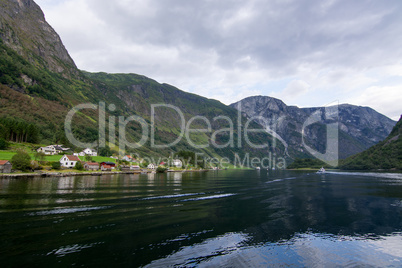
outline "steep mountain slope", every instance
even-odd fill
[[[321,112],[320,120],[304,129],[304,139],[305,143],[323,154],[326,149],[326,128],[325,124],[330,123],[326,117],[324,107],[308,108],[300,108],[293,106],[288,106],[280,100],[265,96],[249,97],[231,105],[230,106],[240,110],[249,117],[261,117],[255,120],[269,129],[278,134],[280,140],[288,147],[289,154],[293,157],[304,157],[308,153],[303,145],[302,137],[303,127],[306,122],[314,113]],[[338,106],[336,120],[339,124],[339,154],[340,158],[344,158],[362,151],[384,139],[391,131],[395,123],[394,121],[368,107],[362,107],[344,104]]]
[[[32,130],[28,133],[40,133],[35,137],[36,142],[49,143],[67,143],[64,126],[66,116],[73,107],[85,103],[91,103],[95,105],[94,109],[87,108],[77,111],[73,117],[72,128],[73,135],[82,142],[91,142],[99,140],[100,146],[104,145],[101,138],[106,137],[106,144],[111,146],[118,145],[120,140],[136,145],[143,140],[143,133],[148,132],[144,143],[137,148],[125,148],[130,152],[134,152],[142,156],[165,156],[181,150],[192,150],[210,157],[228,157],[232,162],[236,154],[243,158],[248,152],[252,156],[264,157],[272,152],[279,156],[283,154],[283,147],[279,146],[273,148],[273,138],[266,133],[252,133],[248,135],[254,144],[270,143],[270,148],[259,149],[245,142],[243,128],[238,123],[238,111],[217,101],[184,92],[168,84],[161,84],[146,77],[134,74],[120,74],[90,73],[78,70],[57,34],[46,22],[40,8],[31,0],[0,0],[0,137],[20,141],[17,137],[27,137],[28,125]],[[152,107],[156,104],[171,105],[157,108],[152,117]],[[196,131],[184,133],[183,123]],[[125,119],[137,115],[136,120],[129,122]],[[262,128],[258,124],[252,123],[249,128]],[[153,145],[171,145],[164,149]],[[123,133],[118,130],[121,125],[125,125]],[[246,118],[240,118],[242,125],[246,123]],[[106,124],[104,129],[99,127],[102,123]],[[180,142],[174,143],[181,134]],[[101,116],[103,106],[106,114]]]
[[[30,62],[39,66],[44,65],[51,71],[59,73],[77,73],[75,64],[62,43],[59,36],[49,24],[45,21],[44,14],[36,3],[31,0],[20,0],[10,1],[2,0],[0,3],[0,37],[6,45],[10,47]]]
[[[383,141],[371,147],[367,150],[358,154],[352,156],[346,159],[341,163],[340,168],[343,169],[357,170],[380,169],[393,169],[402,170],[402,115],[401,117],[387,138]]]

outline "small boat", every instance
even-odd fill
[[[315,173],[321,174],[325,173],[325,169],[322,167]]]

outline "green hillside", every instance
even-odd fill
[[[219,102],[188,93],[166,84],[160,84],[153,80],[140,75],[130,74],[110,74],[100,73],[94,74],[82,72],[82,80],[63,77],[46,69],[34,66],[6,46],[0,43],[0,80],[2,84],[0,88],[1,105],[0,110],[0,137],[14,142],[25,141],[39,143],[62,143],[72,146],[67,140],[64,133],[64,120],[69,110],[75,105],[82,103],[92,103],[97,105],[101,102],[106,102],[106,126],[109,127],[109,120],[112,116],[115,120],[116,140],[112,143],[118,145],[118,116],[128,117],[134,115],[142,117],[150,128],[151,122],[151,104],[168,104],[173,105],[183,112],[185,122],[195,116],[204,116],[213,123],[211,127],[213,131],[229,127],[227,121],[223,120],[212,121],[214,117],[222,115],[229,117],[234,122],[235,138],[234,144],[237,144],[237,111]],[[167,109],[155,115],[155,144],[169,144],[177,138],[181,131],[180,124],[176,111]],[[99,111],[87,109],[79,112],[75,115],[73,123],[73,133],[76,138],[84,142],[89,142],[98,140]],[[220,149],[212,147],[197,151],[204,152],[211,156],[231,156],[235,153],[243,153],[244,149],[258,156],[263,156],[264,152],[252,149],[245,144],[245,148],[226,148]],[[132,151],[143,155],[167,155],[172,151],[177,151],[190,148],[189,143],[184,140],[171,148],[164,150],[153,150],[148,142],[144,146]],[[142,128],[140,124],[133,123],[127,126],[127,139],[131,141],[138,141],[142,133]],[[194,133],[189,137],[197,144],[209,144],[212,133]],[[252,134],[254,144],[261,144],[267,141],[271,141],[271,137],[267,134]],[[207,128],[201,119],[191,124],[191,128]],[[225,138],[228,134],[223,132],[215,138],[222,139],[221,143],[226,143]],[[22,80],[22,76],[29,77],[29,81],[35,81],[33,86]],[[116,110],[111,112],[108,108],[110,104],[115,104]],[[252,128],[259,128],[258,124],[251,124]],[[18,138],[22,135],[28,139]],[[108,140],[109,134],[106,130]]]
[[[30,6],[22,7],[13,1],[3,1],[0,14],[0,138],[15,142],[27,142],[45,144],[63,144],[68,147],[78,150],[77,145],[70,143],[65,134],[65,120],[68,113],[75,106],[85,103],[95,104],[95,109],[83,109],[76,112],[72,120],[72,135],[81,142],[101,142],[93,147],[107,145],[118,151],[120,138],[128,143],[134,144],[140,142],[144,132],[148,131],[146,142],[137,148],[126,147],[122,153],[135,153],[142,157],[149,156],[166,156],[182,150],[190,150],[201,153],[209,157],[227,157],[232,160],[236,153],[242,157],[249,153],[251,157],[265,157],[271,152],[283,156],[283,147],[272,148],[273,140],[268,133],[249,133],[249,139],[255,144],[270,144],[268,148],[256,149],[248,145],[244,137],[244,127],[248,119],[241,116],[241,127],[238,123],[238,111],[219,102],[182,91],[170,85],[159,83],[144,76],[133,74],[120,74],[90,73],[78,70],[59,39],[48,33],[49,28],[41,29],[43,24],[27,23],[32,20],[41,20],[46,23],[39,7],[31,1]],[[182,140],[167,148],[156,148],[152,143],[159,145],[172,144],[182,132],[183,119],[185,125],[189,124],[191,129],[200,129],[183,136]],[[124,126],[125,139],[119,134],[119,123],[132,116],[137,116],[143,122],[131,121]],[[105,130],[100,131],[102,104],[105,111]],[[151,113],[153,104],[165,104],[177,108],[161,107],[157,108],[153,117]],[[262,129],[257,123],[250,123],[249,129]],[[38,52],[35,44],[40,44],[41,48]],[[106,143],[101,141],[104,136]]]
[[[341,162],[340,168],[347,170],[371,170],[384,169],[388,170],[393,169],[398,170],[402,170],[402,116],[389,135],[385,140],[363,152],[350,157]]]

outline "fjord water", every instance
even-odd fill
[[[320,175],[311,172],[283,171],[228,170],[197,173],[184,173],[48,178],[0,179],[0,262],[2,267],[32,267],[74,266],[97,267],[123,266],[140,267],[209,267],[326,266],[402,266],[402,174],[376,173],[344,173],[336,172]]]

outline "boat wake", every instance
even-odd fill
[[[398,179],[402,179],[402,174],[400,173],[390,173],[364,172],[342,172],[326,171],[325,174],[345,175],[350,176],[360,176],[377,177],[381,178]]]
[[[196,201],[203,200],[214,199],[227,197],[236,195],[231,193],[230,193],[228,194],[221,194],[209,196],[205,196],[196,198],[186,199],[182,201]]]
[[[288,180],[296,179],[296,177],[291,177],[289,178],[277,179],[270,181],[264,182],[267,184],[277,182]]]

